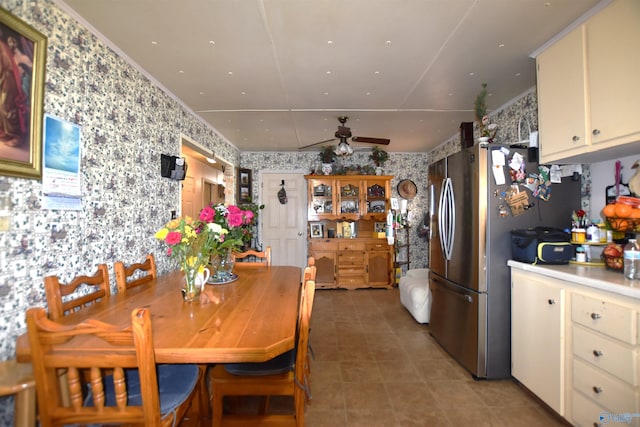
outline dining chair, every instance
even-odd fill
[[[47,318],[44,308],[32,308],[27,311],[27,327],[36,386],[40,423],[43,427],[58,426],[66,424],[107,424],[122,423],[156,427],[178,426],[192,404],[199,415],[201,410],[197,394],[201,389],[197,384],[204,381],[204,376],[195,364],[156,364],[153,343],[153,335],[150,310],[136,307],[131,314],[131,322],[124,326],[116,326],[92,319],[87,320],[75,325],[64,325]],[[72,340],[91,340],[96,343],[94,347],[82,352],[65,350],[65,345]],[[81,370],[90,371],[90,381],[84,391],[81,385]],[[61,368],[68,371],[66,384],[59,383],[57,373]],[[61,387],[67,387],[70,400],[68,405],[63,405]],[[104,375],[104,370],[108,370],[109,375]]]
[[[150,282],[157,277],[157,272],[154,254],[148,254],[146,257],[144,262],[131,264],[127,267],[121,260],[114,263],[114,267],[118,292],[126,292],[127,290]]]
[[[303,283],[309,280],[313,280],[315,283],[317,268],[315,265],[315,258],[313,257],[309,257],[308,260],[307,265],[305,268],[303,278]]]
[[[307,377],[308,373],[306,367],[310,321],[315,291],[315,282],[308,281],[303,284],[299,304],[297,342],[294,349],[263,363],[220,364],[213,367],[210,372],[213,407],[213,427],[218,427],[224,424],[235,425],[295,425],[299,427],[304,426],[305,405],[308,399]],[[269,414],[266,405],[259,414],[224,414],[223,409],[224,396],[293,396],[295,409],[293,414]]]
[[[36,425],[36,405],[35,386],[36,386],[31,364],[25,363],[19,363],[15,360],[8,360],[4,361],[0,361],[0,397],[14,395],[14,423],[15,427],[32,427]]]
[[[235,266],[240,268],[247,267],[265,267],[270,268],[271,264],[271,247],[267,246],[264,251],[257,251],[252,249],[242,252],[238,252],[234,253],[236,260],[243,259],[252,256],[258,259],[256,261],[252,261],[236,262]]]
[[[101,298],[110,297],[110,288],[108,270],[106,264],[99,264],[97,272],[92,276],[77,276],[72,281],[67,284],[61,283],[58,276],[48,276],[44,278],[45,290],[49,313],[51,320],[58,320],[63,317],[66,313],[90,304]],[[84,295],[80,295],[75,298],[63,301],[63,298],[75,293],[82,284],[98,287],[95,291]]]

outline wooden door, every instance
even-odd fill
[[[261,240],[264,246],[271,246],[272,254],[272,265],[289,265],[303,267],[307,264],[306,236],[307,216],[307,184],[302,173],[278,173],[266,172],[261,174],[260,203],[266,206],[260,213]],[[281,204],[277,195],[278,191],[282,188],[281,184],[283,180],[287,198],[286,204]]]

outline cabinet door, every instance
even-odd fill
[[[364,196],[365,204],[363,207],[363,219],[378,221],[382,222],[386,220],[386,213],[389,209],[390,183],[388,178],[381,178],[375,179],[367,179],[364,184]]]
[[[552,283],[552,279],[543,281],[529,274],[511,269],[512,281],[512,375],[559,414],[564,416],[564,388],[565,366],[564,362],[565,346],[565,290]]]
[[[638,85],[638,77],[640,70],[640,1],[618,1],[612,3],[586,22],[587,78],[590,100],[592,144],[597,144],[598,149],[634,142],[640,140],[640,85]]]
[[[316,287],[321,288],[336,288],[336,282],[335,274],[336,268],[336,251],[311,251],[309,256],[313,256],[315,260],[316,270]]]
[[[367,273],[369,286],[376,287],[388,287],[392,283],[391,278],[391,256],[388,249],[383,250],[369,250],[367,254]]]
[[[308,181],[308,219],[313,220],[332,219],[335,214],[336,198],[334,184],[335,181],[330,179],[312,179]]]
[[[361,207],[363,194],[362,187],[362,181],[359,179],[345,179],[337,182],[337,209],[336,214],[339,218],[347,220],[358,220],[362,214]]]
[[[539,130],[541,161],[543,163],[582,152],[590,141],[586,136],[586,113],[583,36],[581,27],[573,31],[540,54],[537,59],[537,75]]]

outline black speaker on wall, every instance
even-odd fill
[[[173,156],[169,155],[161,154],[161,176],[176,180],[184,180],[186,175],[187,165],[185,159],[177,156]]]
[[[473,122],[461,122],[460,127],[460,140],[461,148],[464,149],[470,147],[474,145],[473,130]]]

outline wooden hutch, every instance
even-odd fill
[[[316,284],[317,288],[343,288],[350,289],[374,287],[381,288],[391,288],[394,283],[393,265],[394,246],[388,244],[384,234],[386,214],[390,207],[390,182],[393,176],[361,175],[307,175],[308,189],[308,253],[315,258],[317,269]]]

